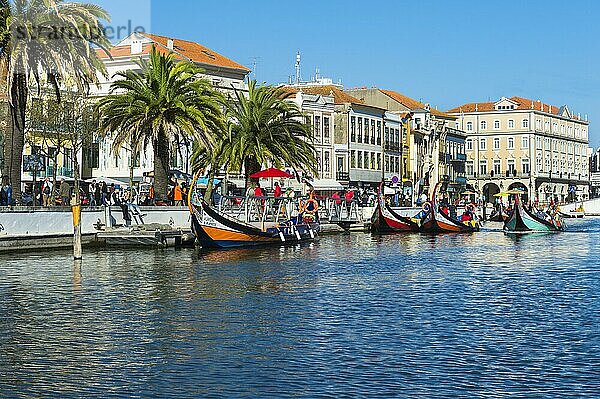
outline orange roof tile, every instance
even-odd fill
[[[425,104],[406,96],[396,92],[388,90],[384,90],[380,89],[380,91],[396,101],[402,104],[408,108],[412,110],[417,109],[425,109]],[[430,110],[431,114],[441,117],[453,119],[457,119],[455,117],[444,112],[437,110],[431,107]]]
[[[556,106],[525,98],[516,96],[514,96],[508,99],[518,104],[516,110],[536,110],[542,112],[550,113],[555,115],[559,115],[560,108]],[[494,111],[494,106],[497,101],[495,102],[467,103],[449,110],[446,112],[453,113],[485,112]],[[580,119],[575,116],[571,115],[571,119]]]
[[[364,102],[348,94],[338,87],[333,85],[324,85],[322,86],[317,86],[305,87],[301,88],[302,91],[309,94],[328,95],[333,95],[335,104],[339,104],[348,103],[354,104],[365,105]]]
[[[178,39],[172,39],[174,43],[173,48],[173,52],[182,59],[188,59],[197,63],[237,69],[247,72],[251,71],[242,65],[206,47],[194,42]],[[153,34],[143,33],[144,36],[153,41],[153,43],[148,43],[143,45],[141,54],[131,54],[130,46],[116,46],[110,49],[110,54],[113,58],[124,57],[134,57],[149,54],[154,43],[158,44],[157,49],[162,53],[168,53],[167,47],[168,37]],[[103,50],[97,48],[97,52],[100,58],[109,58]]]

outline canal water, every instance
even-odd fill
[[[470,235],[393,235],[376,238],[364,233],[323,237],[317,242],[296,247],[208,252],[193,250],[131,250],[87,251],[82,266],[74,265],[68,252],[0,256],[0,397],[21,398],[39,397],[224,398],[298,397],[303,398],[454,398],[600,398],[600,218],[571,221],[569,233],[509,237],[498,231],[484,231]]]

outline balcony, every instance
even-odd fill
[[[336,174],[336,180],[341,181],[350,181],[349,172],[342,172],[338,171]]]

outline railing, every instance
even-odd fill
[[[339,172],[339,170],[336,174],[336,180],[341,181],[350,181],[349,172]]]
[[[243,222],[250,223],[255,222],[264,223],[268,222],[279,223],[290,219],[298,215],[299,202],[309,199],[305,197],[292,198],[267,196],[257,197],[225,196],[221,196],[218,201],[217,208],[220,212]],[[362,220],[362,212],[360,212],[359,202],[355,199],[349,200],[342,198],[331,198],[318,198],[319,207],[318,211],[320,222],[339,223],[356,223]]]

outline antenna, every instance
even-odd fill
[[[315,73],[315,81],[318,81],[319,79],[319,68],[317,65]]]
[[[296,71],[296,84],[299,84],[300,82],[300,63],[301,59],[300,52],[299,50],[297,51],[295,67]]]
[[[262,57],[257,56],[253,56],[252,58],[251,56],[252,64],[252,68],[253,72],[254,80],[257,80],[257,65],[259,62],[261,58]]]

